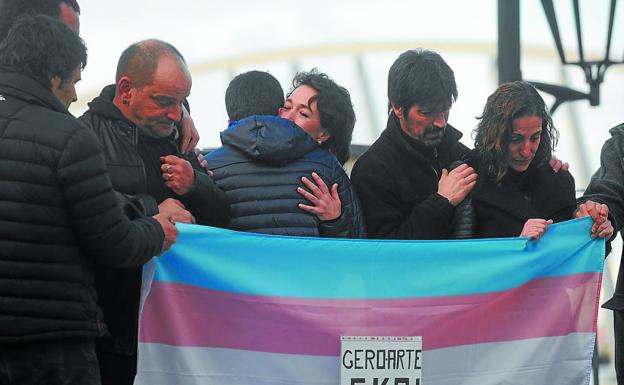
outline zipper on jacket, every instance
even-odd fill
[[[140,159],[142,167],[141,167],[143,175],[144,189],[144,191],[147,191],[148,187],[147,180],[147,176],[145,168],[145,162],[139,154],[138,146],[138,142],[139,134],[138,135],[139,128],[134,125],[133,124],[134,130],[133,129],[134,136],[135,148],[139,159]]]
[[[130,122],[127,123],[127,124],[130,131],[132,135],[132,140],[136,153],[137,156],[141,163],[141,168],[143,176],[144,190],[145,191],[147,191],[147,177],[145,168],[145,164],[143,160],[139,154],[138,147],[139,129],[137,126]]]
[[[438,152],[437,147],[434,147],[433,150],[433,156],[435,161],[439,166]],[[440,177],[435,167],[433,167],[435,166],[430,164],[431,167],[436,177],[436,179],[440,180]]]

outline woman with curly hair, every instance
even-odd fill
[[[550,223],[572,219],[576,207],[574,179],[568,171],[561,170],[555,174],[549,163],[559,136],[542,98],[533,86],[523,80],[501,85],[488,99],[474,131],[475,149],[471,152],[467,161],[478,173],[477,183],[471,195],[472,213],[464,207],[458,210],[458,215],[463,216],[460,222],[466,223],[466,216],[470,216],[469,225],[472,238],[511,237],[521,236],[536,239],[542,236]]]

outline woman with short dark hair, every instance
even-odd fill
[[[350,181],[341,164],[348,159],[348,151],[355,120],[355,116],[348,91],[337,84],[326,75],[313,70],[296,74],[293,86],[282,107],[277,112],[279,117],[253,115],[230,123],[230,127],[220,135],[224,146],[205,157],[219,187],[225,191],[230,201],[230,222],[228,227],[235,230],[281,235],[324,237],[365,238],[364,223],[360,205]],[[232,102],[238,99],[248,103],[241,93],[250,93],[253,87],[267,88],[249,77],[245,86],[232,89],[228,100]]]
[[[310,90],[313,95],[310,99],[310,105],[315,104],[319,114],[318,128],[322,131],[315,139],[319,142],[320,147],[335,155],[342,165],[349,159],[349,149],[356,118],[348,91],[334,82],[325,74],[313,70],[309,72],[300,72],[293,78],[293,88],[287,95],[288,100],[295,93],[304,89]],[[297,114],[292,113],[290,103],[286,103],[280,111],[279,116],[291,120],[296,123],[301,122]],[[321,133],[326,134],[321,137]]]

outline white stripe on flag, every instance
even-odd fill
[[[423,370],[423,385],[515,385],[538,384],[561,385],[578,385],[589,384],[590,372],[585,364],[592,353],[595,337],[594,333],[575,333],[567,336],[539,338],[526,340],[461,346],[427,351],[423,352],[422,360]],[[339,358],[334,356],[310,356],[257,352],[218,348],[180,347],[149,343],[139,343],[139,353],[142,357],[139,363],[139,372],[134,385],[240,385],[247,384],[270,385],[337,385],[339,381]],[[561,352],[568,352],[564,358],[560,356]]]

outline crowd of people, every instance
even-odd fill
[[[528,82],[518,81],[501,85],[487,100],[474,133],[474,150],[460,143],[461,132],[448,124],[449,112],[458,95],[453,71],[438,53],[422,48],[406,51],[393,62],[388,75],[388,120],[384,132],[355,163],[350,179],[344,170],[356,118],[348,90],[317,70],[297,73],[286,96],[278,81],[267,72],[249,71],[233,78],[224,96],[229,123],[221,135],[222,147],[204,157],[193,150],[199,138],[187,99],[193,80],[183,55],[171,44],[150,38],[131,45],[120,55],[114,83],[104,88],[81,117],[75,119],[66,108],[77,99],[75,87],[87,62],[86,46],[79,36],[79,4],[74,0],[0,0],[0,245],[0,384],[132,384],[136,373],[141,266],[176,242],[176,223],[193,223],[275,235],[413,240],[506,237],[540,238],[552,223],[585,216],[592,217],[591,236],[611,240],[624,224],[624,124],[614,128],[602,149],[601,164],[582,199],[575,199],[575,183],[565,164],[552,156],[559,136],[541,96]],[[620,272],[615,296],[606,304],[615,314],[617,382],[624,385],[624,272]]]

